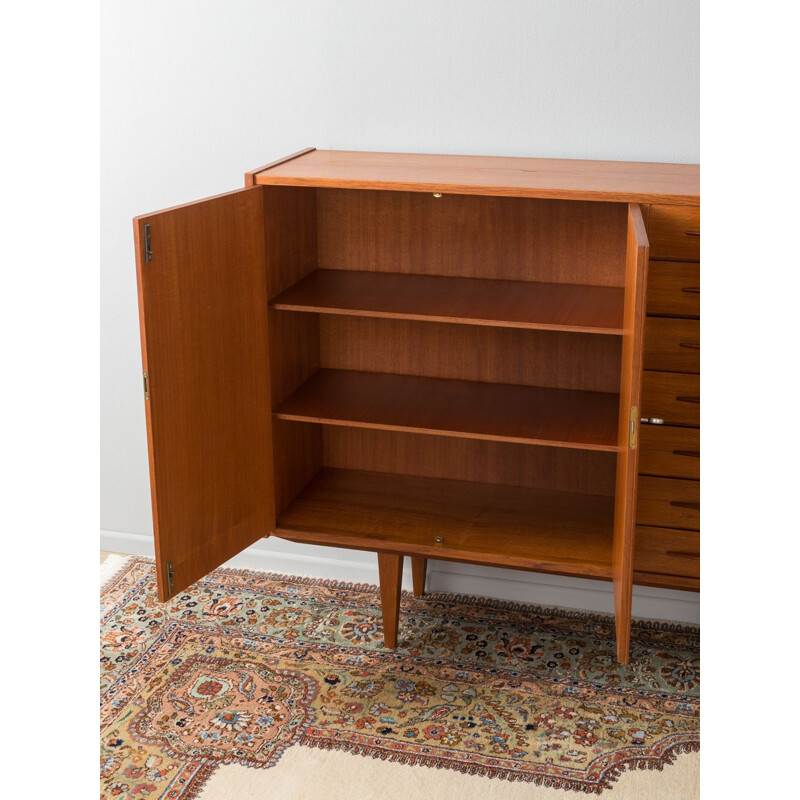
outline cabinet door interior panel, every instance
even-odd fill
[[[275,515],[272,460],[263,203],[264,188],[256,187],[135,219],[142,350],[148,388],[145,403],[147,421],[159,596],[164,601],[274,529]]]
[[[616,635],[617,659],[624,662],[628,657],[632,600],[634,530],[635,525],[638,467],[638,443],[636,438],[639,422],[643,349],[644,320],[646,299],[648,240],[640,205],[629,205],[627,213],[626,280],[619,401],[618,410],[616,479],[612,563]]]

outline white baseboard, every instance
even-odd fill
[[[613,613],[613,596],[611,583],[433,560],[429,562],[427,586],[429,591],[476,595],[548,606],[558,606]],[[377,564],[374,554],[333,548],[298,545],[278,539],[271,538],[259,541],[228,562],[226,566],[264,570],[307,577],[324,578],[364,583],[378,583]],[[633,614],[638,617],[697,624],[700,618],[700,601],[698,593],[636,586],[633,593]],[[101,549],[135,555],[154,556],[153,539],[149,535],[102,530],[100,540]],[[408,568],[404,571],[403,588],[411,589],[411,576]]]

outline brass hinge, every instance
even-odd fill
[[[637,406],[631,406],[630,412],[629,433],[629,447],[632,449],[636,449],[637,445],[637,432],[639,419]]]
[[[145,400],[150,400],[149,379],[147,371],[143,371],[143,378],[144,394]]]
[[[174,582],[173,584],[174,573],[173,566],[171,561],[166,561],[167,596],[172,596],[174,589]]]
[[[145,224],[143,227],[143,254],[145,263],[151,262],[153,255],[151,244],[151,230],[149,224]]]

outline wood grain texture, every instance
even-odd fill
[[[615,394],[424,378],[412,376],[323,369],[315,374],[274,411],[278,419],[481,439],[615,452],[617,448],[617,415],[619,399]]]
[[[273,298],[316,269],[318,261],[317,244],[317,210],[316,191],[312,189],[270,187],[264,190],[264,223],[269,299]]]
[[[625,205],[614,204],[450,195],[440,197],[409,192],[318,190],[317,196],[319,267],[329,269],[399,273],[621,287],[624,283],[625,231]]]
[[[315,150],[313,147],[308,147],[289,155],[276,160],[250,171],[245,173],[245,187],[256,185],[256,174],[285,163]]]
[[[656,527],[636,526],[636,545],[634,559],[634,583],[676,589],[699,590],[700,568],[700,537],[699,532]]]
[[[320,319],[320,364],[325,368],[391,373],[496,383],[502,383],[617,393],[619,385],[621,337],[548,331],[522,330],[402,320],[343,317],[322,315]]]
[[[413,585],[413,594],[418,597],[424,596],[426,579],[427,563],[428,559],[420,556],[411,556]]]
[[[277,309],[316,313],[432,321],[529,329],[544,329],[621,335],[624,290],[614,287],[582,286],[550,283],[412,275],[341,270],[316,270],[276,298],[271,305]]]
[[[159,598],[164,602],[272,530],[275,522],[271,449],[272,426],[269,408],[268,334],[263,205],[264,189],[257,187],[134,219],[143,363],[149,376],[150,396],[146,408]],[[148,263],[142,257],[143,226],[150,225],[153,256]],[[167,590],[166,563],[173,565],[174,583],[172,594]]]
[[[676,528],[699,531],[700,525],[700,486],[699,481],[644,476],[640,476],[636,520],[641,525]]]
[[[301,157],[256,173],[256,181],[262,184],[323,186],[356,189],[384,189],[468,194],[614,201],[622,203],[660,203],[699,204],[699,165],[498,157],[388,153],[316,150]]]
[[[681,316],[699,318],[700,314],[700,265],[696,263],[665,261],[650,261],[648,283],[647,314]]]
[[[384,642],[386,648],[395,648],[397,644],[397,636],[399,619],[403,565],[403,556],[395,554],[380,552],[378,556],[378,561],[381,601]]]
[[[667,425],[686,425],[696,427],[700,425],[700,375],[646,371],[643,376],[641,415],[645,417],[655,417],[663,419]]]
[[[334,426],[323,426],[324,464],[335,468],[393,473],[575,493],[613,496],[615,489],[615,453],[527,445],[369,429]]]
[[[323,466],[323,450],[322,431],[320,426],[285,421],[276,418],[273,422],[273,455],[276,515],[279,515],[291,503]]]
[[[696,428],[642,424],[640,431],[639,464],[639,474],[666,477],[673,477],[698,480],[700,476],[700,430]]]
[[[657,259],[684,261],[700,261],[700,207],[664,205],[652,205],[650,209],[650,215],[648,227],[652,258]]]
[[[613,498],[532,490],[464,482],[324,468],[279,519],[277,535],[295,541],[397,553],[606,579],[610,578]]]
[[[632,598],[633,562],[637,492],[638,450],[636,442],[630,440],[631,417],[638,429],[640,415],[636,410],[640,405],[647,276],[648,242],[641,211],[637,204],[628,207],[628,231],[626,261],[626,286],[617,439],[618,448],[616,478],[613,548],[613,570],[617,660],[622,663],[628,663]]]
[[[267,289],[268,297],[273,297],[317,268],[316,233],[316,190],[287,187],[264,187],[264,225]],[[310,315],[286,314],[268,309],[269,331],[270,410],[292,393],[320,367],[320,338],[318,317]],[[322,465],[322,446],[321,433],[316,426],[290,425],[276,421],[272,450],[276,506],[276,514],[288,505]]]
[[[690,320],[652,317],[648,317],[645,324],[644,365],[645,370],[681,372],[699,374],[700,370],[700,320]]]

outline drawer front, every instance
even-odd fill
[[[644,346],[644,369],[694,373],[700,373],[700,323],[696,320],[671,319],[650,317],[646,319]]]
[[[698,531],[700,526],[700,482],[696,481],[645,476],[640,476],[638,480],[636,523],[642,525],[688,529]]]
[[[641,417],[653,417],[663,419],[667,425],[685,425],[700,426],[700,375],[646,371],[643,374],[641,410]]]
[[[700,430],[696,428],[683,428],[643,424],[640,429],[639,461],[638,468],[640,474],[646,475],[690,479],[700,479]]]
[[[657,259],[700,261],[700,207],[652,205],[650,209],[648,229],[648,236],[650,244],[650,258]]]
[[[695,263],[651,260],[649,265],[647,295],[647,313],[679,316],[700,317],[700,265]]]
[[[634,582],[642,584],[687,589],[699,589],[700,567],[700,541],[698,532],[645,526],[637,526],[635,537],[634,568]]]

